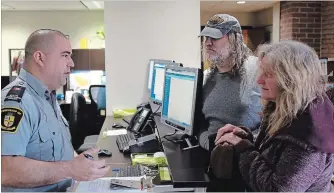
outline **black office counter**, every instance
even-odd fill
[[[111,116],[107,116],[101,129],[98,140],[96,146],[102,149],[105,149],[113,153],[111,157],[102,157],[100,158],[105,160],[107,165],[110,165],[111,168],[116,168],[125,167],[131,165],[131,160],[130,156],[119,151],[116,141],[117,136],[108,136],[104,135],[104,132],[108,130],[113,130],[112,126],[114,123],[118,123],[123,125],[126,126],[126,123],[120,119],[115,119],[115,118]],[[112,176],[112,169],[111,169],[106,176]]]
[[[206,188],[209,182],[209,179],[206,173],[206,169],[209,163],[209,156],[208,152],[201,148],[197,147],[192,149],[184,150],[181,149],[179,144],[175,144],[171,142],[167,141],[162,143],[162,146],[168,162],[169,168],[170,173],[172,178],[174,188]],[[117,123],[121,124],[125,126],[128,125],[121,119],[114,119],[113,117],[107,116],[101,130],[97,144],[97,147],[108,150],[112,152],[112,157],[108,158],[104,158],[107,164],[113,168],[124,167],[131,164],[131,160],[130,155],[120,152],[116,143],[116,136],[107,136],[103,135],[104,131],[113,129],[112,127],[113,123]],[[155,120],[160,138],[161,137],[168,133],[172,132],[174,131],[167,126],[163,125],[160,121],[160,117],[156,116]],[[106,176],[112,176],[111,171]],[[126,118],[127,120],[130,118]]]
[[[201,147],[196,147],[191,149],[183,150],[181,149],[179,144],[176,144],[172,142],[165,140],[162,144],[168,163],[171,176],[172,176],[173,184],[175,188],[186,187],[207,187],[209,180],[206,170],[209,164],[209,153]],[[161,123],[159,116],[154,116],[158,131],[160,137],[173,132],[174,130],[167,126]]]

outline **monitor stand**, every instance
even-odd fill
[[[161,112],[156,112],[152,115],[161,117]]]
[[[174,141],[176,143],[180,144],[180,148],[183,150],[186,150],[191,149],[197,147],[199,147],[199,143],[196,137],[192,136],[185,135],[183,131],[178,131],[173,135],[167,137],[167,138]],[[168,135],[170,135],[169,133]]]
[[[194,137],[192,136],[188,136],[184,138],[183,141],[180,146],[182,150],[186,150],[191,149],[196,147],[200,147],[199,146],[198,140]]]

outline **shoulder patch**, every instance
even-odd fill
[[[21,86],[13,86],[7,94],[4,100],[5,101],[15,101],[19,103],[21,102],[21,100],[26,88]]]
[[[1,109],[1,131],[4,132],[14,133],[16,132],[24,114],[22,110],[20,108],[10,107],[6,107]]]

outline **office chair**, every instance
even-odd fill
[[[79,93],[73,93],[71,100],[70,108],[69,121],[70,132],[72,137],[72,144],[75,150],[76,149],[81,145],[84,139],[85,135],[83,132],[86,125],[85,122],[85,118],[84,116],[86,101],[83,95]]]
[[[101,110],[105,110],[106,108],[106,94],[105,85],[91,85],[89,88],[89,96],[91,100],[92,105],[96,106],[96,108],[99,112],[101,115]]]
[[[86,129],[85,138],[84,136],[83,142],[77,150],[78,154],[89,149],[95,146],[98,140],[99,134],[105,119],[106,100],[105,85],[91,85],[89,88],[89,96],[91,100],[91,104],[90,105],[86,105],[86,111],[88,115],[90,116],[85,119],[86,121],[86,127],[89,127],[89,129]]]
[[[75,93],[72,95],[70,107],[69,122],[70,131],[72,138],[72,144],[74,149],[79,153],[80,153],[86,150],[95,146],[98,138],[98,135],[93,136],[89,136],[90,132],[89,130],[91,129],[89,124],[90,118],[90,114],[88,106],[85,99],[83,95],[79,93]]]
[[[97,109],[100,110],[106,110],[106,91],[105,87],[106,86],[102,87],[98,90],[97,97]]]
[[[92,128],[90,135],[92,135],[99,134],[100,130],[101,129],[105,119],[106,113],[106,92],[105,85],[91,85],[89,88],[89,96],[91,100],[90,111],[92,113],[91,120]]]

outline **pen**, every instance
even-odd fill
[[[94,160],[94,157],[88,154],[84,154],[84,155],[87,159]]]
[[[94,160],[94,157],[88,154],[84,154],[84,155],[87,159]],[[105,166],[104,166],[99,169],[101,169],[107,167]]]

